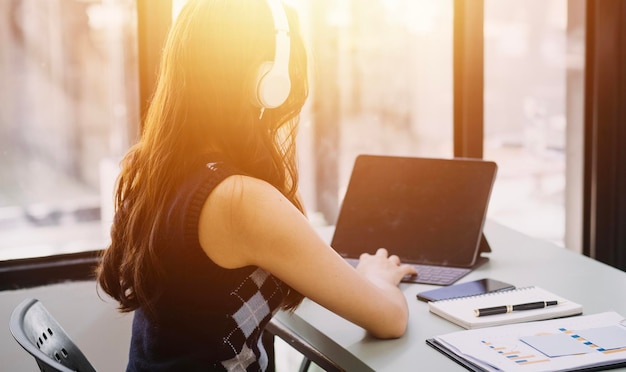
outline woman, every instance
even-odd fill
[[[295,153],[295,136],[298,116],[307,96],[307,59],[295,15],[275,0],[190,0],[176,19],[164,47],[158,81],[139,142],[124,157],[115,197],[116,213],[111,233],[112,243],[104,253],[97,277],[101,288],[120,303],[120,311],[134,311],[128,371],[265,370],[269,361],[260,336],[276,309],[294,310],[305,296],[381,338],[398,338],[405,332],[408,316],[407,301],[397,286],[403,276],[416,273],[382,248],[372,255],[364,254],[355,270],[320,239],[307,220],[297,194],[298,180]],[[258,75],[268,71],[267,60],[288,69],[287,90],[276,97],[274,90],[264,97]],[[285,88],[284,76],[277,75],[277,90]]]

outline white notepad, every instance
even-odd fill
[[[467,329],[480,328],[506,324],[556,318],[581,314],[583,310],[581,305],[536,286],[531,286],[507,291],[495,292],[480,295],[433,302],[429,302],[429,311]],[[509,313],[476,317],[475,309],[490,307],[519,304],[542,301],[552,301],[557,300],[559,304],[539,309],[516,311]]]

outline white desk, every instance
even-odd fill
[[[361,328],[349,322],[307,299],[292,316],[279,312],[275,320],[296,333],[309,344],[348,371],[406,371],[411,370],[434,371],[465,370],[465,369],[427,345],[425,340],[434,336],[463,329],[458,326],[430,313],[427,304],[416,299],[416,293],[438,287],[424,284],[401,284],[401,288],[407,297],[410,313],[408,329],[403,337],[393,340],[379,340],[370,336]],[[532,238],[493,222],[487,222],[485,233],[493,252],[489,254],[490,261],[458,281],[463,282],[488,277],[507,282],[519,287],[537,285],[583,305],[585,315],[611,310],[626,316],[626,273],[594,260],[550,243]],[[332,229],[324,229],[319,232],[328,242],[332,236]]]

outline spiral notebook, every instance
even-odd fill
[[[581,314],[583,310],[581,305],[536,286],[530,286],[499,292],[495,292],[474,296],[429,302],[429,311],[467,329],[481,328],[507,324],[564,317]],[[519,304],[542,301],[554,301],[558,301],[557,305],[546,307],[539,309],[516,311],[510,313],[476,317],[474,309],[498,306]]]

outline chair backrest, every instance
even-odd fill
[[[74,371],[87,372],[95,370],[86,357],[71,339],[55,319],[37,299],[25,299],[12,312],[9,325],[11,333],[17,342],[29,353],[34,357],[41,371],[58,371],[67,372]]]

